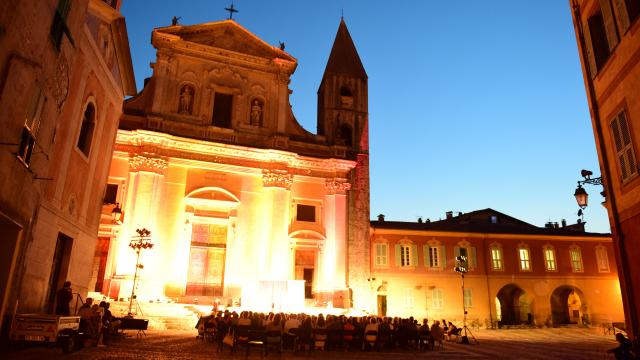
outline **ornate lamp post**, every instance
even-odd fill
[[[464,280],[465,274],[469,272],[468,261],[468,257],[463,255],[456,257],[456,266],[453,270],[461,275],[462,284],[463,316],[463,326],[464,334],[461,338],[461,344],[470,344],[468,336],[469,335],[477,342],[477,341],[467,326],[467,313],[465,301],[464,297],[465,289],[465,285]]]
[[[581,186],[585,184],[594,185],[603,185],[602,177],[590,178],[593,174],[592,171],[582,169],[581,176],[585,179],[577,181],[578,185],[574,193],[577,203],[580,208],[579,215],[582,215],[582,210],[588,206],[588,192]],[[604,190],[600,195],[605,195]]]
[[[133,299],[136,297],[135,292],[136,283],[138,274],[138,269],[142,269],[143,265],[139,263],[140,258],[140,254],[142,249],[149,249],[153,248],[153,244],[151,242],[150,231],[145,228],[140,229],[135,229],[138,235],[133,237],[130,241],[129,247],[131,247],[135,251],[137,255],[136,260],[136,266],[134,274],[133,283],[128,313],[132,314]]]

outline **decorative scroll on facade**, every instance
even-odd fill
[[[289,190],[293,181],[293,176],[284,170],[263,170],[263,187],[280,187],[285,188]]]
[[[333,195],[334,194],[346,194],[346,190],[347,191],[351,189],[351,185],[346,179],[340,178],[336,178],[332,179],[326,179],[325,183],[325,187],[327,194]]]
[[[131,172],[140,172],[138,171],[154,172],[162,175],[167,168],[168,162],[161,158],[153,158],[144,156],[136,155],[131,155],[129,158],[129,168]]]

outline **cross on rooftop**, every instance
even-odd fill
[[[233,0],[230,6],[230,7],[224,9],[229,12],[229,19],[233,19],[233,13],[235,13],[239,12],[238,10],[234,8]]]

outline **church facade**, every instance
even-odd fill
[[[369,197],[367,76],[345,24],[341,21],[318,93],[318,134],[313,134],[300,127],[291,110],[288,84],[298,62],[289,54],[264,42],[232,20],[188,26],[177,25],[154,29],[151,42],[158,52],[152,75],[138,95],[126,101],[115,143],[96,252],[93,279],[90,287],[114,298],[127,298],[131,295],[136,263],[135,253],[129,246],[140,228],[150,229],[153,248],[141,251],[140,281],[135,285],[139,299],[173,298],[180,301],[219,300],[225,303],[263,309],[290,310],[310,303],[362,308],[368,291],[369,265]],[[116,206],[123,211],[122,221],[113,222],[109,215]]]

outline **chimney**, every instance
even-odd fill
[[[385,220],[385,215],[383,214],[379,214],[378,217],[378,221],[380,222],[384,222]]]
[[[567,226],[567,224],[566,219],[562,219],[561,221],[562,225],[563,228]]]
[[[558,222],[554,222],[554,228],[557,228],[555,229],[559,228],[559,226]]]
[[[423,221],[422,217],[418,217],[418,223],[423,223]]]
[[[553,228],[553,223],[550,221],[545,224],[545,228],[549,229],[552,228]]]
[[[446,214],[446,219],[448,220],[453,218],[453,211],[447,211]]]

